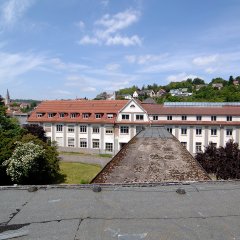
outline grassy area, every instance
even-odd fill
[[[66,176],[64,182],[61,183],[72,184],[85,184],[90,182],[97,174],[101,169],[101,168],[99,165],[93,164],[77,163],[73,162],[60,162],[60,165],[61,173],[65,175]]]
[[[110,154],[99,154],[97,155],[101,157],[112,158],[112,155]]]

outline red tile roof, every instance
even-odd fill
[[[52,101],[44,101],[40,104],[38,106],[32,113],[28,119],[29,122],[76,122],[97,123],[113,123],[119,110],[127,104],[128,100],[114,100],[116,101],[110,100],[56,100]],[[70,113],[80,113],[80,116],[75,118],[70,118]],[[95,119],[95,113],[102,113],[102,117],[99,119]],[[83,118],[82,113],[90,113],[90,118]],[[66,113],[69,115],[63,118],[60,118],[59,113]],[[55,117],[50,118],[48,117],[48,113],[56,113]],[[111,114],[116,114],[112,119],[106,117],[108,113]],[[37,113],[46,113],[41,117],[37,117]]]

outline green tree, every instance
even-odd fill
[[[198,85],[205,84],[205,81],[199,78],[195,78],[192,83],[195,85]]]

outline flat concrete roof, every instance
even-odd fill
[[[93,180],[92,183],[141,183],[146,182],[150,183],[155,182],[168,182],[191,181],[211,180],[205,171],[181,143],[161,125],[157,127],[149,127],[142,131],[137,135],[118,152],[114,157]]]
[[[102,186],[102,192],[93,192],[91,185],[81,186],[44,186],[34,192],[28,192],[26,187],[0,187],[0,239],[10,239],[13,235],[18,236],[18,240],[33,239],[53,240],[51,239],[74,240],[149,240],[163,239],[174,240],[191,240],[200,239],[227,240],[240,239],[240,182],[194,182],[182,184],[172,184],[116,185]]]

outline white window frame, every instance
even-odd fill
[[[201,121],[202,120],[202,116],[201,115],[197,115],[196,118],[197,121]]]
[[[87,148],[87,138],[80,138],[79,145],[80,148]]]
[[[56,132],[63,132],[63,124],[57,124],[56,127]]]
[[[172,129],[173,131],[172,127],[168,127],[167,130],[167,131],[172,134]]]
[[[107,141],[105,144],[105,151],[109,152],[113,152],[113,143],[109,143]]]
[[[48,113],[48,118],[53,118],[54,117],[54,113]]]
[[[226,119],[226,121],[232,121],[232,116],[227,116]]]
[[[43,116],[43,114],[41,113],[37,113],[37,118],[39,118]]]
[[[113,128],[111,127],[106,127],[105,132],[105,134],[113,134]]]
[[[195,145],[195,149],[196,153],[198,153],[202,152],[202,142],[196,142]]]
[[[73,133],[75,130],[75,125],[71,124],[72,125],[67,125],[67,129],[68,133]]]
[[[168,115],[167,118],[167,120],[171,121],[172,119],[172,115]]]
[[[129,134],[129,126],[120,126],[120,134],[124,134],[125,135]]]
[[[87,133],[87,126],[85,125],[80,125],[79,128],[80,133]]]
[[[202,128],[198,127],[200,128],[196,128],[196,134],[197,136],[201,136],[202,134]]]
[[[89,118],[89,114],[87,113],[83,113],[83,115],[82,115],[84,119],[88,119]]]
[[[158,121],[158,117],[160,116],[157,115],[153,115],[153,119],[154,121]]]
[[[75,138],[69,137],[68,140],[68,147],[75,147]]]
[[[100,140],[98,139],[92,139],[92,148],[97,149],[101,148],[100,147]]]
[[[187,135],[187,128],[186,127],[182,127],[181,130],[181,135]]]
[[[66,117],[65,116],[65,114],[63,113],[59,113],[59,117],[62,118]]]
[[[187,120],[187,116],[186,115],[182,115],[182,121],[186,121]]]
[[[100,132],[100,127],[98,126],[93,126],[92,129],[92,133],[95,134],[99,134]]]
[[[110,119],[114,118],[113,117],[113,114],[107,114],[107,118]]]
[[[101,119],[101,114],[100,113],[96,113],[95,116],[96,119]]]
[[[130,118],[129,114],[122,114],[121,116],[122,120],[130,120]]]
[[[217,136],[217,128],[211,128],[211,136]]]
[[[226,136],[232,136],[233,134],[233,129],[231,128],[227,129],[226,130]]]
[[[136,114],[136,121],[143,121],[144,119],[144,114]]]
[[[70,118],[76,118],[77,117],[77,113],[70,113]]]
[[[215,115],[211,116],[211,121],[217,121],[217,117],[218,116]]]

